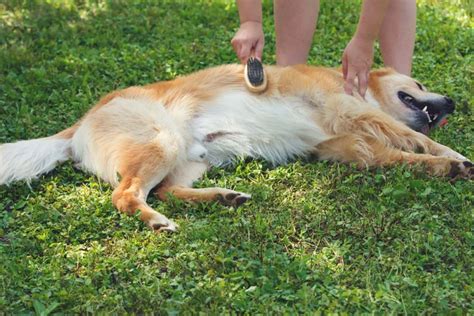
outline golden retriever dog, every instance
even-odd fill
[[[354,162],[361,166],[383,166],[403,163],[424,165],[432,175],[471,178],[473,173],[472,163],[460,154],[428,138],[426,134],[454,110],[454,102],[447,97],[427,91],[425,87],[413,79],[387,68],[370,72],[369,86],[365,99],[344,94],[341,70],[301,65],[289,67],[266,66],[267,86],[262,93],[250,92],[245,85],[243,65],[225,65],[204,70],[169,81],[115,91],[105,96],[75,125],[53,136],[0,145],[0,185],[19,180],[30,180],[53,169],[58,163],[72,159],[83,169],[93,173],[113,186],[112,202],[120,211],[132,214],[140,210],[140,218],[155,231],[175,231],[178,225],[148,206],[146,198],[150,191],[156,187],[156,195],[164,201],[170,193],[177,198],[192,201],[216,201],[236,207],[248,200],[250,195],[219,187],[195,189],[191,186],[211,166],[223,166],[240,157],[251,157],[264,159],[275,165],[282,164],[301,156],[315,154],[321,159],[345,162]]]

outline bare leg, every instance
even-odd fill
[[[416,0],[398,0],[394,1],[390,1],[380,32],[379,38],[381,51],[385,66],[390,67],[403,74],[410,76],[412,65],[412,59],[415,41],[416,23]]]
[[[319,0],[297,0],[293,1],[283,0],[274,0],[274,11],[276,38],[276,48],[277,64],[283,66],[306,63],[317,21],[319,10]]]

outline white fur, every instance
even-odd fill
[[[250,95],[247,91],[236,91],[227,91],[202,106],[200,114],[191,123],[192,133],[195,139],[207,149],[207,160],[214,165],[220,165],[230,163],[236,157],[256,157],[265,159],[275,165],[285,163],[289,160],[308,153],[319,143],[329,138],[315,123],[312,116],[311,105],[305,102],[302,98],[292,97],[269,97]]]
[[[442,148],[442,150],[438,155],[442,157],[452,158],[457,159],[463,161],[468,161],[468,159],[466,157],[446,146],[439,144],[440,148]]]
[[[184,122],[189,115],[185,110],[185,105],[165,109],[161,102],[147,98],[129,99],[117,97],[94,113],[84,119],[72,139],[72,147],[74,159],[79,162],[81,167],[96,174],[106,181],[114,185],[118,184],[117,174],[119,167],[121,153],[127,149],[125,144],[155,144],[164,150],[164,154],[169,155],[168,160],[176,160],[172,163],[177,164],[179,159],[185,159],[185,147],[187,142],[185,138],[189,137]],[[157,166],[158,169],[165,166]]]
[[[191,161],[200,162],[201,162],[205,161],[207,154],[207,150],[199,141],[195,141],[188,149],[187,155],[187,159]]]
[[[190,161],[186,161],[183,165],[178,165],[170,174],[168,180],[168,185],[177,185],[187,187],[191,187],[195,181],[199,180],[209,167],[207,163],[201,162]]]
[[[367,89],[365,96],[365,101],[370,104],[377,108],[378,109],[380,109],[380,105],[378,101],[375,99],[370,89]]]
[[[70,140],[52,137],[21,141],[14,143],[4,144],[0,146],[0,184],[7,184],[13,181],[24,180],[30,181],[41,174],[49,172],[56,167],[58,163],[65,161],[69,159],[70,144]]]

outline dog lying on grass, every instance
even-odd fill
[[[59,163],[72,158],[83,169],[95,174],[115,187],[112,197],[113,203],[119,210],[131,214],[139,210],[141,220],[157,232],[177,230],[176,224],[147,205],[146,198],[150,191],[157,186],[156,195],[164,201],[169,193],[180,199],[192,201],[216,201],[236,207],[248,200],[250,195],[224,188],[210,188],[196,189],[191,186],[211,165],[218,166],[230,163],[237,157],[249,157],[262,158],[276,165],[285,163],[297,157],[315,153],[320,159],[357,163],[361,166],[382,166],[403,163],[425,165],[432,175],[471,178],[473,171],[472,164],[463,156],[447,147],[433,141],[425,135],[454,110],[454,102],[447,97],[429,92],[417,81],[388,69],[375,70],[370,73],[369,86],[365,100],[357,96],[347,96],[343,91],[344,80],[339,70],[301,65],[285,68],[266,66],[267,88],[261,93],[252,93],[245,87],[243,65],[226,65],[205,70],[169,81],[115,91],[104,97],[75,125],[51,137],[0,145],[0,185],[19,180],[30,180],[52,169]]]

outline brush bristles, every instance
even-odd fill
[[[262,63],[257,59],[251,56],[247,61],[245,68],[245,78],[247,86],[251,92],[260,92],[266,89],[266,81],[265,74]]]

